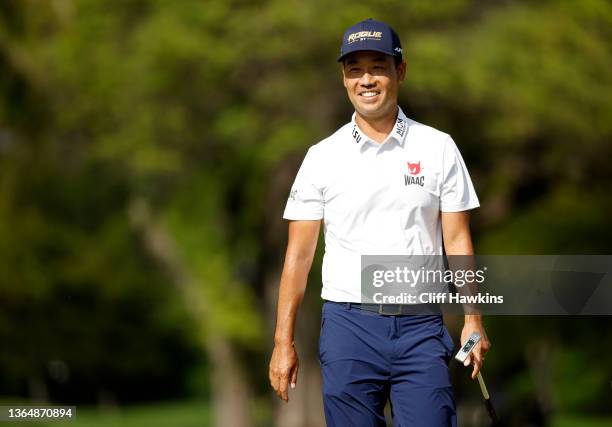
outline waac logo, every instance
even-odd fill
[[[413,163],[407,162],[408,171],[409,175],[407,174],[404,175],[405,186],[412,185],[417,185],[424,186],[424,176],[418,176],[422,171],[420,160],[419,162]]]
[[[410,174],[413,175],[417,175],[420,173],[421,169],[420,161],[417,163],[413,163],[407,162],[408,169]]]

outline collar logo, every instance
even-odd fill
[[[356,143],[360,143],[362,138],[360,133],[357,128],[357,126],[358,125],[354,124],[352,132],[352,136]]]
[[[425,176],[416,176],[421,173],[422,169],[420,160],[416,163],[407,162],[408,174],[404,174],[404,182],[405,186],[411,185],[415,185],[424,186],[424,180]]]
[[[396,124],[396,133],[401,137],[403,137],[406,129],[406,123],[402,118],[398,118]]]

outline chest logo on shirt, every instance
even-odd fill
[[[411,175],[418,175],[421,171],[421,166],[420,161],[417,163],[413,163],[407,162],[408,170]]]
[[[413,163],[407,162],[408,174],[404,174],[404,180],[405,186],[411,185],[415,185],[424,186],[424,176],[418,176],[422,170],[421,163],[419,160],[417,163]]]

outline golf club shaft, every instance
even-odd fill
[[[482,375],[479,371],[477,377],[480,387],[485,403],[486,409],[491,419],[495,424],[498,420],[497,415],[492,403]]]

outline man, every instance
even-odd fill
[[[384,406],[390,400],[395,426],[456,426],[455,405],[447,366],[453,354],[453,344],[439,314],[412,316],[401,307],[373,307],[361,303],[360,276],[360,256],[370,254],[441,255],[473,255],[468,210],[478,207],[479,203],[461,155],[450,136],[407,118],[398,105],[398,91],[406,73],[399,37],[387,24],[369,19],[350,27],[344,34],[339,61],[342,65],[343,82],[355,111],[352,121],[324,140],[309,149],[294,182],[284,214],[289,221],[289,240],[280,284],[275,342],[269,372],[271,385],[282,400],[288,401],[288,387],[296,388],[298,373],[298,358],[294,345],[294,327],[297,311],[304,294],[322,220],[325,226],[325,248],[322,297],[324,301],[319,352],[322,370],[324,406],[327,426],[385,426]],[[473,331],[479,331],[483,338],[465,363],[473,365],[472,379],[477,375],[490,345],[479,315],[466,315],[461,337],[463,343]]]

